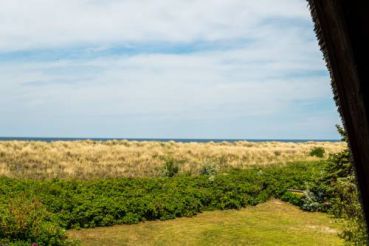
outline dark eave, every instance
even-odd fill
[[[369,51],[369,0],[308,0],[315,26],[316,33],[331,76],[334,96],[345,127],[348,134],[350,148],[352,152],[353,160],[357,175],[365,217],[368,225],[369,219],[369,106],[369,69],[368,65]]]

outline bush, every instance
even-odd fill
[[[32,243],[36,243],[39,245],[69,245],[73,242],[68,242],[65,234],[65,230],[60,227],[53,214],[47,211],[40,201],[34,198],[28,198],[24,195],[10,198],[7,204],[1,204],[0,209],[1,209],[0,216],[0,239],[2,240],[1,245],[11,244],[12,245],[29,245]]]
[[[203,166],[200,170],[200,175],[215,175],[217,174],[217,170],[215,166],[213,165],[207,165]]]
[[[302,197],[302,195],[287,191],[288,192],[284,193],[281,197],[281,200],[285,201],[297,206],[301,206],[303,202]]]
[[[310,151],[309,155],[311,156],[320,157],[318,158],[323,158],[325,153],[325,149],[322,147],[315,147]]]
[[[254,168],[247,170],[235,170],[210,176],[206,175],[194,176],[179,176],[159,178],[129,178],[90,180],[21,180],[6,178],[0,178],[0,200],[6,200],[15,195],[24,193],[37,195],[44,208],[53,213],[61,227],[66,229],[73,228],[83,228],[112,225],[125,223],[129,224],[147,220],[162,220],[185,216],[192,216],[204,210],[240,208],[249,205],[255,205],[265,201],[271,197],[281,198],[290,189],[305,189],[305,182],[311,182],[320,172],[325,162],[317,162],[313,163],[295,163],[290,165],[278,167]],[[44,224],[54,223],[50,216],[40,216]],[[15,234],[7,234],[6,238],[14,238],[20,236]],[[27,232],[24,238],[33,236]],[[28,230],[22,228],[23,232]]]
[[[179,166],[178,162],[174,159],[170,158],[169,158],[165,159],[165,160],[163,172],[163,176],[168,177],[173,177],[177,175],[179,171]]]
[[[329,158],[325,169],[320,178],[313,182],[310,188],[307,190],[303,199],[302,208],[311,211],[323,211],[331,213],[337,218],[344,219],[344,229],[341,235],[349,244],[358,245],[365,245],[368,243],[365,223],[363,213],[359,199],[359,193],[356,182],[354,167],[350,161],[351,159],[350,152],[346,149],[340,153],[332,155]],[[341,133],[343,142],[347,140],[347,136],[342,127],[337,126],[339,133]]]

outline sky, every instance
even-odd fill
[[[311,139],[338,139],[334,125],[341,122],[332,96],[329,76],[313,30],[313,25],[305,0],[279,0],[277,5],[274,0],[103,0],[1,0],[0,19],[0,136],[15,137],[63,137],[164,138]]]

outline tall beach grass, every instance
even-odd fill
[[[158,176],[163,175],[163,169],[168,162],[177,166],[179,174],[185,174],[192,175],[200,173],[204,168],[210,167],[218,171],[233,168],[244,169],[255,165],[260,166],[283,164],[291,162],[316,160],[320,158],[310,155],[311,150],[321,146],[325,151],[324,158],[333,153],[337,153],[345,148],[345,143],[339,142],[306,142],[302,143],[272,142],[249,142],[245,141],[233,142],[184,143],[178,142],[154,142],[117,140],[107,141],[67,141],[45,142],[19,141],[6,141],[0,142],[0,176],[20,178],[72,178],[87,179],[96,178],[129,177]]]

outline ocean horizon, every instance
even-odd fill
[[[338,139],[266,139],[268,138],[255,139],[239,138],[241,139],[225,138],[214,138],[216,139],[208,138],[101,138],[95,137],[91,138],[85,137],[0,137],[0,141],[39,141],[44,142],[67,141],[81,141],[85,140],[100,141],[124,140],[131,141],[151,141],[168,142],[170,141],[187,143],[185,142],[199,142],[203,143],[210,142],[236,142],[240,141],[257,142],[317,142],[338,142],[342,140]]]

